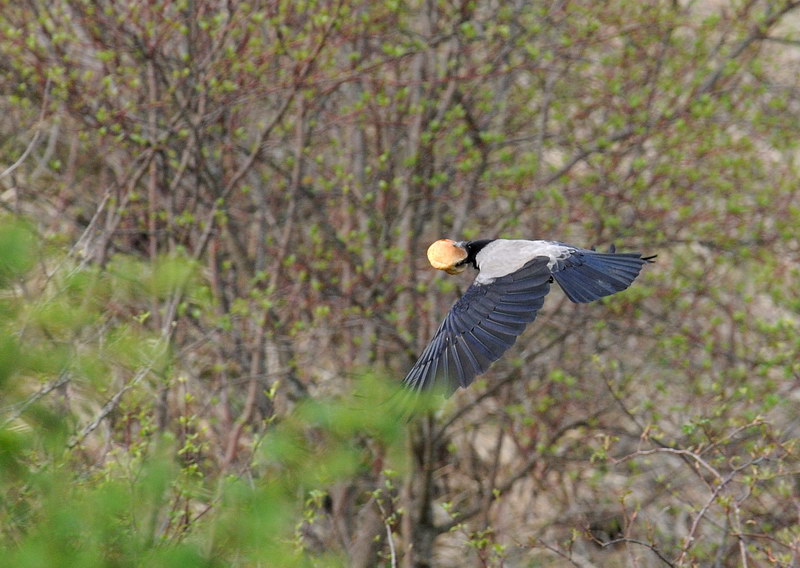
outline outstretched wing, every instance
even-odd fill
[[[434,387],[449,395],[459,387],[466,387],[512,346],[527,324],[534,320],[550,288],[551,273],[548,267],[549,258],[543,256],[532,259],[518,271],[485,284],[473,283],[451,309],[418,360],[403,381],[404,386],[417,392]]]
[[[640,253],[615,253],[612,247],[607,254],[585,249],[572,248],[567,255],[558,259],[552,269],[553,276],[570,300],[577,303],[586,303],[615,293],[627,289],[638,275],[643,265],[652,261],[652,257],[642,258]]]

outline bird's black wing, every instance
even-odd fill
[[[553,267],[553,276],[570,300],[577,303],[586,303],[615,293],[627,289],[638,275],[643,265],[652,261],[652,257],[642,258],[640,253],[615,253],[613,247],[606,253],[583,249],[573,249],[562,258],[558,259]]]
[[[551,274],[548,265],[549,257],[537,257],[512,274],[498,278],[488,284],[473,283],[451,309],[418,360],[403,381],[404,386],[418,392],[433,387],[441,390],[448,396],[458,388],[468,386],[476,376],[484,372],[512,345],[528,324],[534,320],[550,287]]]

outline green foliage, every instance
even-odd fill
[[[137,300],[150,297],[166,298],[193,291],[198,276],[193,263],[177,255],[150,264],[120,255],[113,258],[105,270],[75,266],[57,250],[37,260],[59,268],[31,299],[16,297],[14,317],[3,319],[3,347],[1,352],[3,420],[0,424],[0,491],[4,496],[0,510],[0,547],[8,564],[21,567],[53,565],[102,566],[247,566],[266,562],[272,566],[308,566],[301,539],[296,552],[290,544],[306,520],[294,497],[300,493],[323,495],[326,488],[371,467],[373,452],[366,443],[378,444],[392,459],[401,461],[403,423],[385,406],[390,394],[379,380],[364,379],[360,401],[310,401],[298,408],[293,417],[258,438],[252,469],[259,479],[210,476],[197,455],[205,451],[201,438],[186,435],[182,441],[146,425],[152,402],[146,395],[158,384],[157,375],[172,366],[171,355],[158,345],[164,341],[142,327],[143,320],[135,315]],[[90,406],[96,391],[108,399],[118,386],[112,376],[123,375],[125,400],[116,412],[129,415],[115,418],[139,429],[133,440],[114,434],[106,441],[116,447],[101,464],[86,461],[94,451],[81,423],[82,407]],[[27,258],[16,258],[3,292],[4,303],[12,292],[9,284],[32,286],[36,239],[20,224],[6,219],[5,245]],[[55,388],[72,393],[53,406],[41,395]],[[185,428],[197,428],[196,417],[185,414],[178,419]],[[44,384],[36,378],[60,375],[58,386]],[[69,338],[77,342],[64,352],[55,347]],[[110,304],[128,317],[112,318],[109,313]]]
[[[14,220],[0,227],[0,250],[4,251],[0,262],[0,285],[4,288],[13,284],[30,269],[35,257],[33,249],[34,245],[34,237],[30,226],[22,222]]]

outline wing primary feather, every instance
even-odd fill
[[[466,343],[464,337],[459,335],[455,344],[457,355],[457,359],[461,364],[464,371],[463,380],[460,385],[465,386],[471,383],[474,376],[480,373],[480,367]]]

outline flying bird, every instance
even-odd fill
[[[643,265],[653,261],[654,256],[644,257],[639,253],[616,253],[613,246],[605,253],[580,248],[557,241],[492,239],[469,241],[442,239],[435,242],[428,248],[427,255],[432,266],[449,274],[459,274],[469,266],[479,271],[475,281],[452,307],[415,364],[403,380],[404,386],[418,393],[433,387],[449,396],[459,387],[466,387],[509,349],[528,324],[536,318],[553,281],[557,282],[571,302],[586,303],[627,289],[639,274]]]

